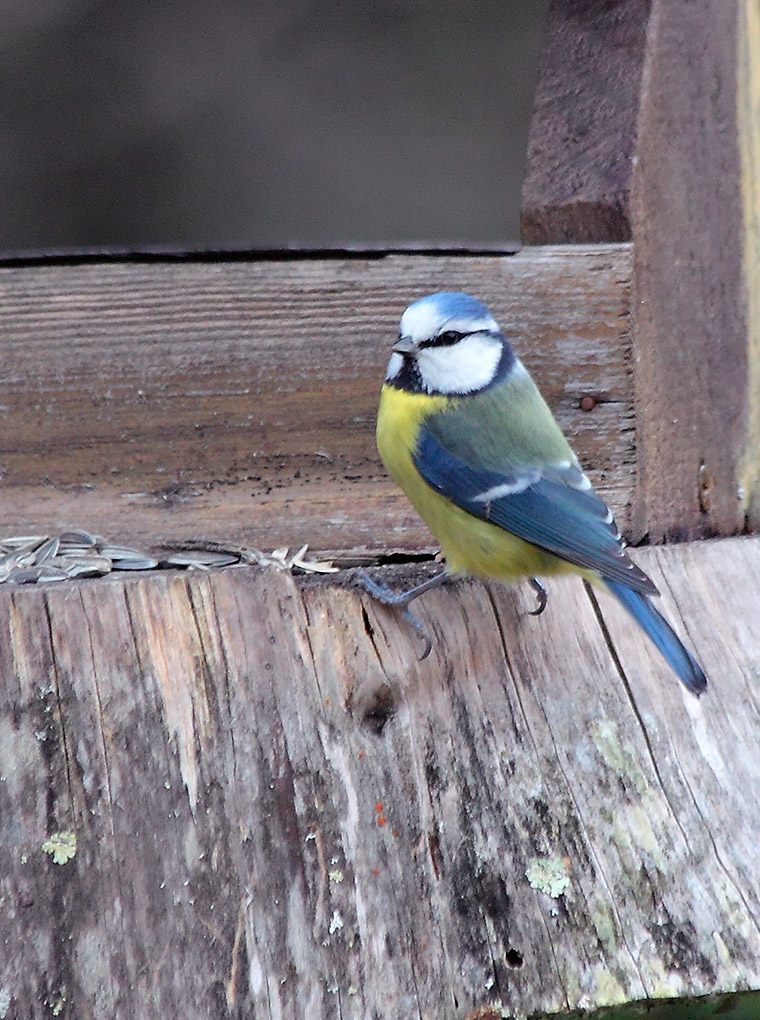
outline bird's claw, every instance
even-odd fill
[[[424,648],[422,653],[419,658],[419,661],[422,661],[428,657],[432,650],[432,642],[424,626],[414,615],[407,606],[403,610],[402,615],[412,625],[424,642]]]
[[[410,592],[395,593],[384,582],[376,580],[365,571],[361,569],[354,577],[354,584],[365,591],[374,599],[384,605],[400,609],[404,618],[413,626],[424,642],[425,646],[420,658],[420,662],[428,657],[432,650],[432,642],[424,626],[414,615],[409,608],[409,604],[419,591],[415,589]]]
[[[548,590],[535,578],[530,578],[529,583],[535,592],[537,597],[537,608],[533,610],[529,611],[528,615],[539,616],[542,614],[546,607],[548,599]]]

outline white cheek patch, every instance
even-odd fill
[[[446,394],[462,394],[480,391],[494,379],[502,355],[503,344],[498,338],[481,333],[469,336],[455,344],[422,348],[416,354],[421,381],[426,391]]]
[[[397,377],[401,370],[404,361],[403,356],[395,352],[391,354],[388,364],[386,375],[386,381],[390,382]]]

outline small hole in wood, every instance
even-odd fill
[[[509,948],[505,954],[505,959],[508,965],[514,968],[519,968],[523,966],[523,958],[520,952],[513,948]]]
[[[362,725],[371,732],[378,736],[382,735],[385,726],[395,713],[396,701],[393,691],[388,685],[381,685],[369,700],[362,716]]]

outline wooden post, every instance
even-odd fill
[[[737,84],[737,3],[660,2],[653,6],[642,87],[637,156],[632,203],[636,289],[639,474],[641,525],[653,538],[735,533],[743,528],[747,499],[740,491],[748,441],[749,369],[750,352],[742,266],[742,201],[739,155]]]
[[[633,233],[631,199],[641,82],[646,52],[647,27],[652,0],[627,0],[621,3],[575,2],[552,0],[549,7],[530,133],[521,220],[523,242],[531,245],[567,243],[571,244],[631,241]]]
[[[740,0],[737,38],[737,80],[738,128],[742,200],[742,257],[748,338],[747,391],[747,439],[744,463],[740,481],[743,509],[749,526],[756,526],[760,518],[760,471],[758,451],[760,447],[760,133],[758,126],[760,119],[760,11],[753,0]]]
[[[636,397],[637,490],[632,513],[632,534],[653,539],[734,533],[758,521],[757,501],[760,490],[760,352],[757,299],[760,264],[757,213],[760,191],[760,151],[757,140],[760,48],[757,44],[757,12],[751,3],[674,0],[639,0],[607,5],[554,0],[549,20],[547,54],[539,85],[525,188],[524,235],[528,242],[578,242],[632,239],[634,256],[634,377]],[[586,60],[593,46],[600,59]]]

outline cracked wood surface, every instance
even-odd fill
[[[346,552],[408,551],[431,548],[430,536],[381,466],[375,446],[374,429],[381,384],[403,309],[410,300],[437,289],[464,289],[488,302],[531,370],[594,480],[625,528],[634,484],[633,389],[630,366],[630,246],[530,249],[513,256],[401,256],[246,262],[118,263],[0,267],[0,320],[7,353],[0,410],[0,475],[3,485],[0,528],[20,533],[79,526],[118,542],[153,546],[186,540],[225,542],[270,550],[280,545]],[[583,397],[594,397],[592,411],[580,410]]]
[[[208,574],[159,574],[0,592],[0,986],[10,1020],[51,1016],[166,1017],[461,1018],[503,1008],[505,1016],[642,999],[757,988],[760,978],[760,818],[754,806],[760,782],[760,703],[756,607],[760,596],[760,540],[732,539],[635,552],[663,591],[664,610],[693,644],[710,677],[710,691],[698,702],[680,686],[614,601],[599,596],[605,629],[578,579],[554,581],[546,614],[529,618],[530,593],[469,581],[432,591],[416,607],[435,641],[431,658],[419,663],[420,642],[398,616],[348,587],[243,566]],[[56,839],[70,850],[54,860],[49,851]]]

